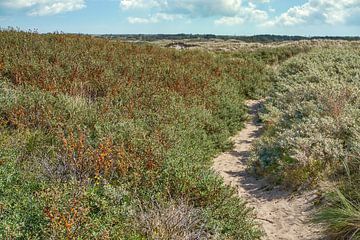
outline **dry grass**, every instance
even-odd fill
[[[174,202],[174,201],[165,205],[154,202],[149,206],[145,208],[141,208],[141,211],[138,215],[137,222],[141,232],[149,239],[160,240],[184,240],[207,239],[211,239],[210,235],[206,231],[206,227],[201,215],[201,211],[192,207],[183,201]]]

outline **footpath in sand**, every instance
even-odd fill
[[[249,206],[254,208],[258,223],[262,227],[265,234],[264,239],[271,240],[311,240],[320,238],[320,231],[309,223],[309,217],[312,211],[313,201],[316,197],[316,194],[310,192],[299,195],[294,195],[278,187],[270,188],[265,180],[256,178],[246,171],[247,163],[251,149],[252,142],[260,136],[262,126],[258,123],[257,114],[261,101],[248,101],[247,105],[249,108],[250,119],[245,125],[244,129],[233,138],[234,146],[233,150],[222,154],[214,160],[213,169],[224,178],[225,183],[235,187],[238,191],[238,195],[243,199],[247,201]]]

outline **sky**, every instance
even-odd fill
[[[0,0],[0,27],[5,28],[9,26],[19,28],[23,30],[35,30],[42,33],[55,31],[71,33],[106,34],[131,34],[135,33],[152,34],[162,33],[169,34],[182,33],[205,34],[240,35],[274,34],[289,35],[318,36],[360,36],[360,0]]]

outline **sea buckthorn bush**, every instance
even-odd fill
[[[187,226],[176,226],[176,236],[184,236],[179,231],[185,227],[189,236],[203,236],[220,239],[258,239],[261,235],[252,218],[252,214],[243,201],[236,198],[233,189],[225,186],[220,178],[210,170],[211,159],[216,153],[229,147],[228,137],[241,128],[247,114],[243,102],[245,98],[263,95],[273,80],[270,55],[275,59],[288,58],[279,46],[279,51],[272,50],[264,59],[249,52],[237,53],[239,57],[200,51],[178,51],[147,44],[133,44],[87,36],[22,32],[7,29],[0,31],[0,233],[0,239],[147,239],[169,234],[171,227],[161,215],[161,210],[170,213],[181,209],[185,212],[178,217],[191,225]],[[147,216],[159,217],[158,223],[166,225],[156,227],[156,219],[146,220]],[[155,202],[161,207],[143,207]],[[157,227],[166,231],[159,234]]]
[[[252,169],[259,174],[269,177],[277,183],[282,183],[296,188],[318,186],[322,181],[330,182],[342,191],[337,194],[330,194],[328,205],[324,209],[317,219],[321,222],[328,224],[328,233],[337,238],[351,238],[356,239],[360,237],[359,193],[360,185],[360,57],[359,45],[348,46],[326,47],[314,50],[307,54],[299,56],[288,61],[281,67],[274,88],[261,116],[265,126],[265,132],[262,138],[255,145],[253,154]]]

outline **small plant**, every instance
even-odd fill
[[[76,196],[74,193],[74,196],[68,200],[63,208],[59,209],[56,205],[50,206],[45,207],[44,212],[50,223],[50,229],[49,229],[51,237],[54,238],[77,239],[82,233],[80,232],[85,230],[81,228],[87,220],[88,216],[89,209],[85,208],[81,205],[81,196]],[[52,201],[54,197],[48,196]]]
[[[335,194],[332,194],[331,199],[331,203],[324,207],[322,209],[315,217],[315,222],[325,224],[326,228],[326,233],[335,239],[345,239],[356,240],[360,239],[360,202],[352,202],[345,197],[338,189]]]
[[[141,204],[137,219],[139,231],[148,239],[152,239],[156,240],[167,239],[181,240],[210,239],[209,235],[206,231],[206,227],[201,215],[201,211],[191,207],[182,201],[178,203],[173,202],[166,204],[152,203],[148,208]]]

